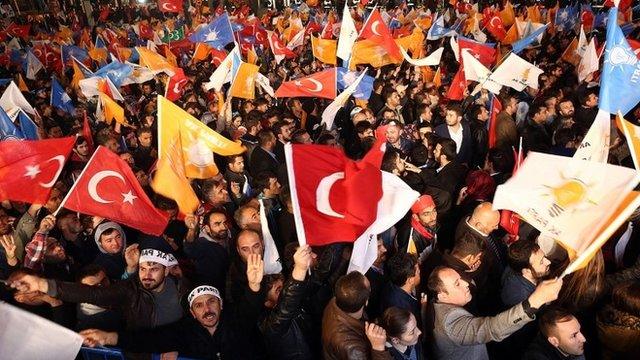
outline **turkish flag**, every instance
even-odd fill
[[[497,40],[502,41],[506,36],[506,31],[504,27],[502,19],[497,15],[493,15],[486,24],[486,28]]]
[[[81,131],[81,135],[85,138],[87,143],[91,153],[92,151],[93,153],[94,147],[93,137],[92,133],[87,114],[86,110],[84,111],[83,120],[83,126]]]
[[[314,21],[310,21],[307,25],[305,31],[305,36],[309,36],[314,33],[322,31],[322,27],[317,23]]]
[[[333,27],[335,20],[334,22],[333,18],[330,18],[324,28],[322,29],[320,37],[324,39],[331,39],[333,36]]]
[[[140,185],[129,165],[117,155],[100,145],[87,164],[81,175],[76,181],[63,203],[64,208],[90,215],[103,217],[139,230],[147,234],[158,235],[162,234],[168,222],[168,217],[162,212],[156,209]]]
[[[494,148],[497,140],[496,130],[497,116],[500,112],[502,110],[502,106],[496,96],[492,96],[492,100],[490,108],[491,112],[490,113],[489,125],[488,134],[488,139],[489,149]]]
[[[275,32],[269,32],[269,40],[272,51],[275,56],[284,56],[290,58],[296,57],[296,54],[291,50],[286,47],[280,40]]]
[[[459,59],[462,59],[462,49],[469,49],[469,53],[479,60],[484,66],[491,68],[496,59],[496,49],[490,45],[485,44],[474,41],[463,37],[458,37],[458,45],[460,54]]]
[[[61,173],[65,163],[69,156],[75,143],[75,137],[64,137],[66,138],[31,141],[8,140],[0,142],[0,200],[24,201],[29,203],[44,204],[48,199],[51,190]]]
[[[327,146],[315,145],[286,144],[285,150],[292,194],[294,211],[299,241],[314,246],[319,246],[339,242],[354,242],[376,220],[378,202],[382,196],[382,173],[379,168],[366,161],[357,162],[349,159],[342,150]]]
[[[175,74],[171,77],[169,79],[166,90],[165,97],[171,101],[175,101],[179,99],[182,95],[183,89],[186,84],[188,80],[184,73],[183,69],[178,67],[174,69]]]
[[[283,83],[275,92],[275,97],[318,97],[330,99],[334,99],[336,96],[336,68],[332,68],[311,75],[306,77],[300,78]]]
[[[392,35],[389,29],[383,20],[379,11],[377,9],[372,12],[361,31],[360,38],[365,39],[369,39],[385,48],[391,57],[398,59],[402,57],[399,48]]]
[[[107,6],[105,6],[100,12],[99,16],[99,20],[103,22],[106,21],[110,13],[110,8]]]
[[[618,8],[622,11],[624,10],[631,5],[632,1],[633,0],[620,0]],[[608,7],[613,7],[615,6],[614,1],[615,0],[605,0],[603,6]]]
[[[581,13],[581,22],[584,27],[587,31],[592,28],[594,21],[594,15],[592,11],[588,10],[582,10]]]
[[[448,90],[445,97],[451,100],[461,101],[464,97],[464,92],[466,85],[466,80],[463,69],[463,65],[460,66],[452,81]]]
[[[24,39],[28,38],[31,26],[31,24],[22,25],[18,25],[14,23],[11,23],[6,29],[7,34],[8,34],[14,37],[19,37]]]
[[[183,11],[183,5],[182,0],[158,0],[158,9],[162,12],[164,12],[179,13]]]
[[[224,60],[227,56],[227,52],[223,50],[219,50],[211,47],[210,51],[212,62],[214,65],[219,66]]]
[[[150,24],[149,24],[145,22],[140,22],[139,25],[139,32],[140,38],[149,40],[153,40],[154,34],[153,30]]]
[[[509,210],[500,210],[500,226],[506,230],[508,234],[507,245],[509,245],[516,241],[518,237],[520,225],[520,219],[519,215]],[[514,165],[512,172],[512,177],[516,173],[518,169],[524,161],[521,145],[518,151],[513,150],[515,160]]]

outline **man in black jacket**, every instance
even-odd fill
[[[263,315],[259,323],[259,327],[264,337],[271,359],[314,359],[310,343],[311,329],[311,321],[308,314],[303,308],[302,304],[306,294],[307,286],[305,278],[314,256],[310,247],[306,245],[298,248],[293,256],[294,266],[291,277],[284,285],[279,295],[277,302],[267,302],[269,309]]]
[[[98,287],[69,282],[65,282],[46,279],[19,271],[13,274],[9,279],[11,287],[16,288],[20,292],[41,292],[63,301],[77,303],[87,303],[103,307],[111,307],[120,309],[125,319],[127,328],[132,330],[152,328],[176,321],[183,316],[180,300],[180,288],[177,280],[169,275],[169,267],[178,264],[173,256],[154,249],[146,249],[132,256],[138,257],[139,267],[138,275],[106,287]]]
[[[466,177],[467,168],[456,160],[456,146],[453,140],[445,138],[440,138],[437,143],[434,150],[434,156],[438,164],[438,169],[424,169],[421,173],[424,183],[428,186],[432,186],[445,191],[449,194],[451,199],[456,199],[459,191]]]
[[[521,130],[521,135],[523,139],[523,148],[525,152],[532,151],[547,153],[550,153],[552,145],[552,138],[546,127],[546,123],[548,112],[546,106],[543,104],[533,104],[530,108],[528,118],[523,126]]]
[[[473,143],[471,161],[469,165],[469,169],[482,169],[484,165],[485,159],[489,148],[487,124],[486,124],[490,117],[490,115],[486,107],[479,105],[474,105],[471,110],[470,115],[470,125]]]
[[[222,314],[222,299],[218,290],[210,286],[200,286],[191,291],[188,298],[190,312],[193,317],[169,324],[152,330],[123,332],[106,332],[95,329],[86,330],[81,332],[87,346],[114,345],[135,352],[151,352],[160,353],[177,351],[180,356],[204,359],[222,358],[227,359],[253,359],[259,355],[252,352],[253,347],[247,345],[256,340],[247,336],[247,330],[255,323],[264,298],[260,289],[264,268],[264,263],[260,255],[250,255],[246,273],[249,286],[245,292],[244,301],[239,302],[234,306],[227,306]]]
[[[544,311],[539,321],[540,332],[538,336],[530,345],[524,355],[523,360],[575,360],[584,359],[584,345],[586,341],[585,337],[580,331],[580,324],[576,318],[570,313],[560,308],[553,307]]]
[[[271,130],[263,129],[258,133],[259,145],[252,151],[249,168],[251,172],[251,175],[255,176],[264,171],[270,171],[277,174],[279,163],[275,153],[275,148],[277,140],[275,135]]]

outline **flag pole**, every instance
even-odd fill
[[[53,212],[53,216],[57,216],[59,212],[64,206],[64,205],[67,201],[70,195],[78,184],[77,180],[81,178],[93,160],[94,158],[101,146],[98,146],[85,166],[78,177],[74,182],[72,186],[69,190],[65,196],[57,209]]]

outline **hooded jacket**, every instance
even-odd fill
[[[126,247],[126,236],[121,226],[114,222],[108,221],[110,222],[103,222],[97,226],[94,232],[94,240],[100,252],[95,258],[94,263],[100,265],[105,269],[107,276],[111,279],[121,279],[126,269],[126,262],[124,258],[124,250]],[[123,242],[119,253],[113,254],[108,253],[102,246],[99,240],[102,234],[110,229],[114,229],[120,232]]]

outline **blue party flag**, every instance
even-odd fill
[[[29,116],[21,109],[18,114],[18,119],[21,131],[25,139],[30,140],[39,140],[38,129],[37,125],[33,122]]]
[[[217,18],[209,24],[202,27],[189,36],[189,40],[195,43],[200,42],[204,42],[213,47],[220,49],[226,45],[234,41],[233,32],[229,18],[226,12]]]
[[[64,89],[60,84],[55,77],[52,78],[51,99],[51,105],[64,111],[68,113],[73,114],[75,110],[71,99]]]
[[[546,30],[549,24],[545,24],[545,25],[532,32],[531,34],[524,38],[516,42],[512,45],[512,52],[516,54],[517,54],[530,45],[540,35]]]
[[[93,74],[102,78],[107,77],[118,87],[120,87],[123,81],[132,74],[134,68],[130,65],[122,63],[116,60],[115,60],[110,63],[102,67]]]
[[[617,22],[617,8],[614,7],[609,10],[609,15],[607,23],[606,43],[603,66],[601,74],[601,85],[599,99],[599,108],[610,113],[617,113],[619,110],[623,115],[630,111],[640,100],[640,63],[633,50],[630,46]]]

